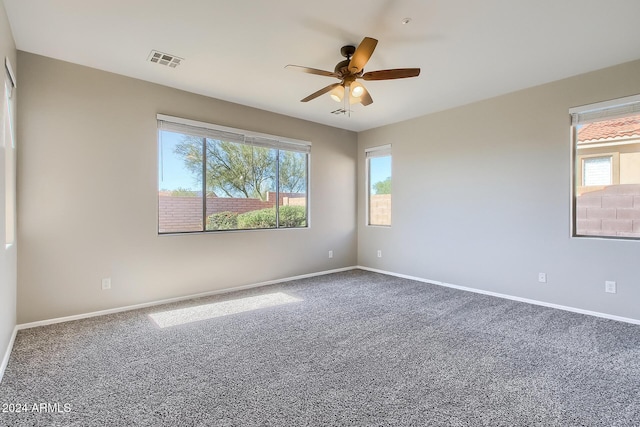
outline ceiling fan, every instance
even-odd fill
[[[312,74],[338,78],[340,82],[329,85],[302,99],[301,102],[307,102],[329,92],[332,99],[340,103],[344,98],[345,103],[353,104],[360,103],[365,106],[369,105],[374,101],[365,86],[356,81],[360,79],[367,81],[399,79],[404,78],[415,77],[420,74],[420,68],[402,68],[364,72],[364,67],[372,55],[379,40],[368,37],[365,37],[357,48],[351,45],[343,46],[340,51],[342,56],[346,58],[335,66],[334,72],[327,71],[296,65],[288,65],[284,67]]]

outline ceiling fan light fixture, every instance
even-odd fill
[[[330,95],[331,99],[332,99],[337,102],[341,102],[344,96],[344,89],[342,86],[338,86],[331,90]]]
[[[361,84],[357,83],[353,83],[351,87],[351,95],[354,97],[359,98],[364,92],[364,88]]]

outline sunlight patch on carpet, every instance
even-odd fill
[[[237,299],[166,311],[149,314],[149,316],[160,328],[164,328],[199,321],[240,313],[253,310],[276,306],[302,301],[302,299],[290,296],[285,293],[274,293]]]

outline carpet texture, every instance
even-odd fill
[[[0,389],[0,425],[15,426],[515,426],[640,426],[640,327],[633,325],[356,270],[249,290],[20,331]],[[179,324],[162,327],[151,316],[162,312],[165,320],[177,309]],[[255,302],[265,295],[272,299],[262,305],[234,308],[237,300]],[[207,309],[214,310],[222,303],[225,311],[206,316]],[[189,307],[199,312],[190,323]],[[15,413],[17,403],[29,411]],[[280,305],[275,299],[287,296]]]

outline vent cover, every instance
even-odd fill
[[[173,55],[153,50],[152,49],[148,58],[149,61],[155,63],[173,68],[175,68],[185,59]]]
[[[340,108],[341,109],[337,109],[331,112],[331,114],[339,115],[340,114],[346,114],[347,112],[347,110]]]

